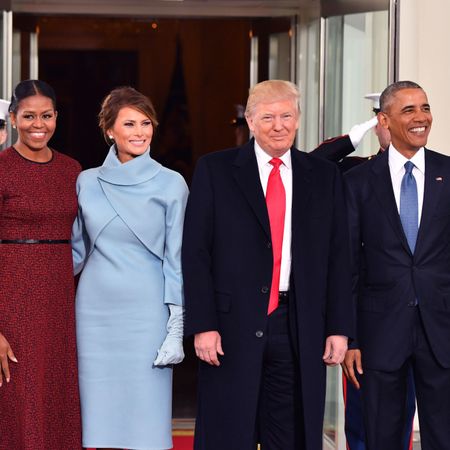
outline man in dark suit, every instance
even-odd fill
[[[380,99],[381,112],[378,117],[381,124],[391,132],[391,144],[387,151],[346,174],[346,181],[353,263],[353,284],[357,323],[357,339],[345,357],[344,370],[349,380],[356,384],[355,368],[359,374],[363,392],[365,424],[368,450],[399,450],[402,446],[405,422],[407,382],[409,371],[413,372],[418,404],[422,449],[449,450],[448,427],[450,420],[450,305],[448,300],[450,281],[450,184],[450,158],[424,148],[433,121],[426,94],[415,82],[395,82],[384,90]]]
[[[207,155],[198,161],[186,212],[182,255],[186,313],[186,334],[193,334],[196,353],[200,360],[198,406],[195,439],[195,450],[254,450],[259,441],[263,450],[321,449],[326,375],[326,365],[336,365],[343,359],[347,346],[347,337],[353,336],[353,319],[351,305],[347,227],[341,175],[335,165],[300,152],[292,146],[299,121],[299,94],[295,85],[287,81],[272,80],[258,84],[251,90],[246,109],[246,117],[254,138],[246,145]]]

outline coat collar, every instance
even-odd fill
[[[254,147],[254,139],[251,139],[248,143],[238,149],[237,155],[233,163],[234,168],[234,176],[236,181],[248,203],[267,236],[270,240],[270,224],[263,190],[261,184]]]
[[[375,193],[382,210],[384,211],[393,228],[405,250],[411,255],[411,252],[402,226],[395,199],[389,167],[389,149],[388,149],[373,160],[372,171],[370,179],[370,182]]]
[[[291,153],[293,189],[292,208],[292,223],[298,224],[308,216],[304,213],[308,210],[308,204],[310,200],[312,189],[311,178],[311,174],[313,167],[307,155],[292,146]],[[293,227],[293,233],[296,228],[297,227]]]
[[[444,184],[444,179],[442,171],[442,163],[440,155],[426,149],[425,152],[425,176],[424,195],[421,221],[418,233],[415,255],[419,253],[422,248],[422,245],[432,226],[432,221]]]
[[[377,156],[373,161],[371,183],[376,194],[382,209],[386,214],[406,251],[411,254],[403,229],[395,200],[388,163],[389,159],[389,150]],[[425,178],[424,193],[422,213],[415,251],[415,257],[419,254],[424,239],[429,229],[436,205],[439,199],[440,193],[443,185],[440,161],[433,152],[425,148]]]
[[[121,163],[117,157],[114,145],[110,147],[110,148],[107,156],[103,164],[99,169],[98,174],[98,178],[108,183],[119,185],[136,185],[147,181],[154,177],[161,169],[161,165],[150,157],[150,147],[141,155],[125,163]]]
[[[270,238],[270,225],[264,193],[261,184],[254,147],[254,139],[251,139],[248,143],[239,148],[233,164],[235,168],[234,175],[235,179],[247,201],[268,238]],[[304,214],[311,191],[309,173],[312,167],[307,156],[294,147],[291,147],[291,153],[293,188],[292,217],[293,222],[299,220],[299,217]]]

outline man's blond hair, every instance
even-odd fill
[[[245,114],[247,117],[251,117],[256,107],[259,103],[269,103],[287,100],[292,100],[295,105],[297,111],[300,112],[300,108],[299,104],[300,98],[300,94],[299,90],[295,84],[291,82],[283,80],[267,80],[257,84],[250,89],[246,107]]]

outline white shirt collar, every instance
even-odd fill
[[[425,158],[424,147],[422,147],[415,153],[413,157],[409,160],[397,150],[395,148],[391,143],[389,147],[389,165],[391,169],[392,173],[399,173],[404,170],[404,165],[407,161],[411,161],[419,171],[423,174],[425,174]]]
[[[271,168],[270,162],[273,158],[272,156],[265,152],[255,139],[254,144],[255,153],[259,165],[263,165],[269,164]],[[291,160],[290,149],[288,149],[283,155],[279,157],[282,161],[285,166],[289,169],[291,169]]]

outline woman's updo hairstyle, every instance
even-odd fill
[[[121,109],[125,107],[130,107],[140,112],[146,116],[151,120],[154,129],[157,127],[158,123],[155,109],[150,99],[135,89],[129,86],[117,87],[109,93],[104,99],[101,106],[101,110],[99,114],[99,126],[107,143],[111,146],[112,142],[108,136],[107,131],[113,128],[114,124]]]
[[[24,99],[31,96],[37,95],[41,95],[50,99],[52,102],[54,110],[56,110],[56,95],[54,89],[50,85],[43,81],[39,80],[26,80],[19,83],[15,88],[11,97],[11,102],[9,108],[9,112],[16,114],[18,110],[20,102]]]

